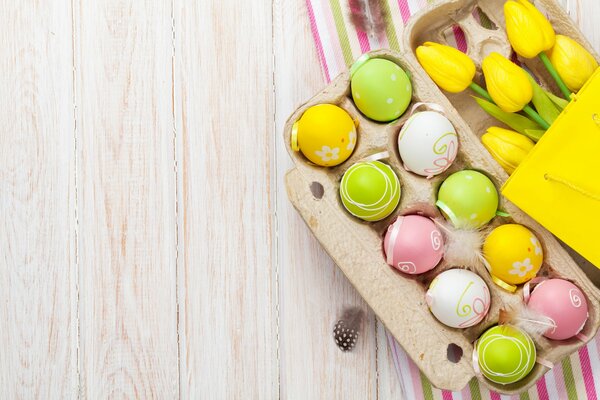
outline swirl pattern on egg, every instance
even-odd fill
[[[489,309],[491,301],[489,289],[483,279],[476,274],[470,271],[461,269],[452,269],[443,272],[432,281],[426,295],[426,301],[432,313],[439,321],[448,326],[456,328],[466,328],[474,325],[480,322],[485,316]]]
[[[387,263],[404,273],[411,274],[418,274],[423,273],[432,269],[439,263],[443,255],[444,249],[444,241],[441,233],[433,221],[429,218],[417,215],[408,215],[406,216],[400,216],[388,227],[384,241],[384,250]]]

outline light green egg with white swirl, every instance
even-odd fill
[[[517,382],[524,378],[530,373],[534,366],[536,361],[536,351],[534,343],[529,335],[523,331],[515,327],[507,325],[498,325],[487,330],[479,339],[476,346],[477,363],[482,374],[488,379],[493,382],[505,385]]]
[[[345,172],[340,185],[340,194],[342,202],[347,211],[353,215],[366,221],[377,221],[385,218],[394,212],[400,200],[401,192],[401,187],[400,182],[395,172],[387,165],[378,161],[356,163]]]

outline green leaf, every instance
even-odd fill
[[[496,105],[484,99],[473,96],[476,101],[483,110],[493,117],[509,126],[514,130],[525,135],[527,130],[540,130],[541,128],[537,123],[522,115],[514,113],[509,113],[502,110]]]
[[[524,133],[524,135],[531,139],[533,141],[537,143],[542,136],[544,135],[545,131],[545,130],[526,129]]]
[[[550,92],[543,89],[545,93],[552,102],[561,110],[563,110],[569,103],[569,101],[557,96]]]
[[[528,77],[531,83],[533,91],[533,96],[532,101],[539,115],[546,121],[550,124],[554,122],[560,113],[560,111],[550,98],[546,95],[544,91],[528,73]]]

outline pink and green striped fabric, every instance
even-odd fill
[[[570,399],[597,399],[596,387],[600,387],[600,336],[596,336],[588,345],[553,368],[527,392],[517,396],[502,396],[486,389],[473,379],[461,392],[453,392],[434,388],[389,333],[389,344],[402,390],[405,399],[462,399],[467,400],[496,399]],[[349,18],[347,0],[305,0],[313,36],[325,81],[328,82],[351,65],[362,53],[379,48],[388,48],[399,50],[404,25],[412,14],[427,5],[427,0],[382,0],[383,10],[386,16],[386,31],[380,38],[374,39],[355,29]],[[464,51],[467,45],[461,30],[457,28],[445,33],[448,43]],[[482,20],[483,26],[487,22]]]

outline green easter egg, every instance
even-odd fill
[[[357,61],[351,70],[351,89],[354,102],[359,110],[369,118],[378,121],[385,122],[394,120],[400,117],[411,102],[412,88],[410,80],[406,73],[398,65],[391,61],[379,58],[369,59],[367,55]]]
[[[378,221],[390,215],[396,208],[400,200],[401,190],[399,179],[392,169],[386,164],[376,161],[370,162],[360,162],[355,164],[346,171],[342,179],[340,186],[340,194],[344,207],[353,215],[366,221]]]
[[[498,193],[493,183],[488,177],[481,173],[473,170],[463,170],[450,175],[442,184],[438,193],[438,199],[436,204],[450,221],[458,228],[479,228],[488,223],[496,214],[499,201]]]
[[[536,350],[533,342],[529,335],[517,328],[505,325],[499,325],[488,329],[480,338],[477,343],[476,348],[479,368],[482,374],[491,381],[501,384],[508,384],[516,382],[522,379],[528,375],[534,367],[536,359]]]

